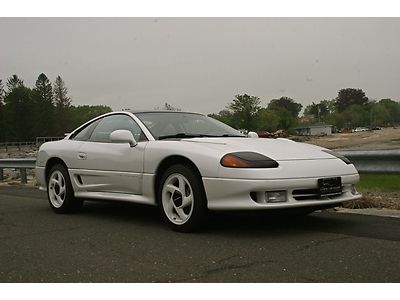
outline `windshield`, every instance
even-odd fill
[[[135,115],[140,119],[153,135],[155,139],[175,138],[194,137],[224,137],[228,136],[241,137],[245,137],[240,132],[225,124],[209,117],[199,114],[175,112],[147,112],[145,113],[136,113]]]

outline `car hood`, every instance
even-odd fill
[[[324,148],[308,144],[295,142],[288,139],[249,138],[192,138],[188,139],[181,139],[182,142],[194,143],[214,149],[226,153],[232,152],[247,151],[256,152],[267,156],[275,160],[281,161],[288,160],[331,159],[335,159],[337,158],[323,151]]]

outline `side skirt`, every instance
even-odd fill
[[[122,193],[100,192],[75,192],[75,197],[84,199],[103,200],[109,200],[122,201],[143,204],[152,205],[156,205],[155,199],[150,198],[143,195],[127,194]]]

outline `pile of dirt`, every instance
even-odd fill
[[[9,150],[1,149],[0,152],[0,159],[15,158],[25,158],[36,157],[38,148],[34,147],[26,147],[28,148],[16,149],[18,148],[12,149],[7,149]]]
[[[345,208],[357,209],[372,208],[382,208],[400,210],[400,192],[386,192],[374,191],[362,190],[363,198],[343,204]]]
[[[331,149],[400,149],[400,128],[383,128],[380,130],[350,133],[340,133],[323,136],[309,137],[311,136],[303,137],[294,137],[293,139],[297,141],[308,143]]]
[[[15,169],[4,169],[3,174],[3,179],[4,180],[0,181],[0,186],[19,185],[21,185],[21,176],[19,170]],[[36,183],[36,178],[34,172],[35,171],[31,169],[27,169],[27,184],[30,185],[35,186],[37,182]]]

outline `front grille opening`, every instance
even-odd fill
[[[318,189],[297,189],[299,190],[294,190],[292,193],[293,198],[298,201],[311,200],[322,200],[326,199],[326,200],[330,199],[334,199],[341,196],[341,194],[333,195],[321,196]]]

